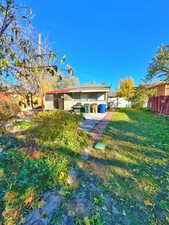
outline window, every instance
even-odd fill
[[[105,99],[105,93],[98,93],[97,96],[97,100],[100,101],[104,101]]]
[[[73,99],[75,100],[79,100],[80,98],[80,93],[73,93]]]
[[[81,93],[80,97],[82,101],[88,101],[88,94],[86,93]]]
[[[96,101],[97,99],[97,93],[89,93],[88,95],[88,99],[91,100]]]
[[[45,101],[53,101],[53,95],[49,95],[49,94],[45,96]]]

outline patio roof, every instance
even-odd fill
[[[105,89],[110,89],[111,87],[112,86],[108,86],[104,84],[98,84],[92,83],[90,84],[91,83],[87,84],[79,85],[78,87],[74,88],[69,88],[59,89],[52,91],[47,92],[46,94],[62,93],[77,92],[82,92],[91,91],[93,89],[97,91],[98,93],[98,91],[107,88]]]
[[[72,91],[73,90],[75,90],[75,88],[68,88],[66,89],[59,89],[52,91],[47,92],[47,94],[61,93],[68,93]]]

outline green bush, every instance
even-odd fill
[[[88,144],[91,139],[87,133],[79,129],[81,118],[80,116],[70,114],[70,113],[62,111],[55,112],[42,112],[32,118],[31,127],[24,131],[23,132],[29,140],[29,135],[34,136],[39,145],[37,145],[37,149],[40,153],[40,158],[36,159],[32,159],[27,152],[28,150],[27,144],[22,149],[10,148],[0,155],[0,213],[4,219],[3,224],[8,225],[23,224],[23,217],[35,208],[43,204],[42,194],[50,190],[67,190],[72,187],[67,183],[70,176],[69,170],[73,166],[78,155],[77,151],[70,151],[73,150],[79,150],[83,147]],[[29,125],[20,122],[16,125]]]
[[[80,147],[88,144],[91,139],[89,135],[85,132],[79,129],[80,123],[82,119],[82,117],[77,115],[72,114],[68,112],[62,111],[57,111],[53,112],[43,112],[36,115],[32,118],[32,123],[34,124],[31,128],[31,133],[40,140],[43,141],[48,141],[56,143],[60,145],[66,146],[70,148],[76,149],[80,148]]]
[[[3,216],[4,222],[5,225],[12,225],[19,224],[24,214],[36,207],[38,207],[42,200],[41,195],[45,192],[54,189],[59,191],[62,186],[62,188],[67,187],[68,170],[70,161],[68,156],[64,156],[56,152],[48,152],[48,154],[44,154],[41,158],[37,160],[29,158],[22,150],[12,149],[0,156],[0,207],[1,205],[0,212]]]

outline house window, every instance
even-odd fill
[[[88,99],[92,101],[96,101],[97,99],[97,93],[89,93],[88,95]]]
[[[73,93],[73,99],[75,100],[79,100],[80,98],[80,93]]]
[[[105,93],[98,93],[97,96],[97,100],[100,101],[104,101],[105,99]]]
[[[46,95],[45,97],[45,101],[53,101],[53,95]]]
[[[86,93],[81,93],[80,97],[82,101],[88,101],[88,94]]]

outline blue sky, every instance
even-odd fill
[[[77,75],[82,83],[87,82],[105,82],[112,85],[112,90],[116,89],[120,80],[129,76],[135,78],[135,84],[138,85],[145,76],[148,64],[155,53],[157,48],[161,44],[169,44],[169,0],[121,0],[117,1],[111,0],[70,0],[61,1],[55,0],[26,0],[28,6],[32,7],[35,17],[33,20],[33,24],[38,31],[48,36],[49,41],[53,49],[57,49],[59,53],[63,51],[67,54],[68,58],[67,62],[73,66]]]

